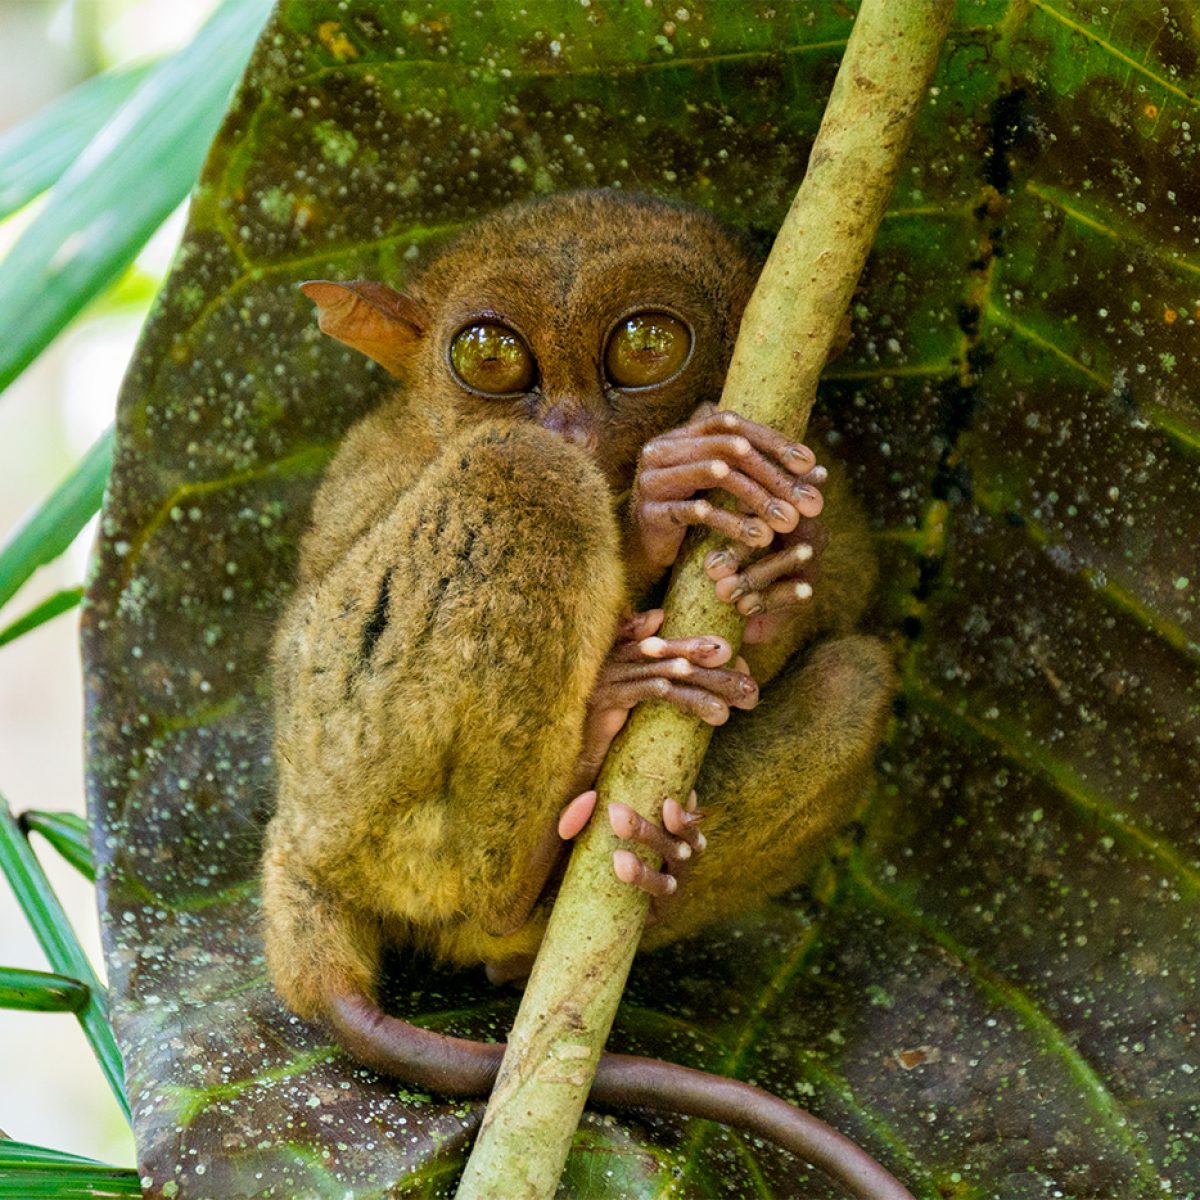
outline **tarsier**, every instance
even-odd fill
[[[656,871],[629,849],[614,854],[617,877],[654,895],[642,948],[658,947],[793,887],[853,809],[869,773],[893,687],[889,657],[879,640],[853,633],[877,573],[867,528],[840,478],[783,434],[714,408],[758,264],[744,242],[703,212],[616,192],[585,192],[506,209],[477,223],[431,263],[404,296],[379,283],[306,283],[324,331],[373,358],[401,382],[394,395],[352,429],[326,474],[301,548],[299,582],[275,641],[274,682],[279,795],[263,861],[267,959],[277,992],[295,1013],[324,1022],[359,1060],[445,1093],[485,1091],[502,1049],[424,1032],[380,1012],[375,999],[383,947],[414,946],[451,965],[484,965],[496,981],[524,975],[543,935],[565,848],[591,816],[599,765],[632,706],[645,699],[676,705],[717,728],[693,797],[667,797],[661,829],[619,805],[604,813],[616,834],[664,859]],[[654,601],[690,525],[710,526],[728,539],[705,563],[718,595],[749,617],[740,658],[717,636],[663,640]],[[670,1064],[651,1063],[638,1088],[624,1089],[604,1057],[592,1097],[612,1103],[678,1105]],[[734,499],[730,508],[704,498],[713,489]]]

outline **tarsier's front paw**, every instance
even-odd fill
[[[675,562],[686,526],[705,525],[750,550],[768,547],[777,535],[791,532],[803,518],[817,516],[824,502],[818,486],[825,478],[811,450],[774,430],[727,411],[704,406],[688,424],[654,438],[642,450],[634,482],[632,510],[634,537],[632,556],[642,568],[661,570]],[[737,505],[733,511],[714,504],[702,494],[712,489],[726,492]]]
[[[641,700],[662,700],[715,726],[726,722],[732,709],[752,709],[758,704],[758,686],[748,673],[747,664],[740,658],[730,664],[734,650],[724,638],[705,635],[667,639],[657,636],[663,621],[662,609],[630,615],[624,622],[616,644],[598,679],[591,702],[592,713],[599,717],[605,714],[626,713]]]
[[[821,549],[825,538],[819,521],[809,519],[800,522],[794,530],[778,536],[769,552],[758,554],[743,545],[732,543],[709,554],[703,563],[706,573],[715,583],[715,593],[720,600],[734,604],[739,612],[748,618],[745,640],[750,643],[767,640],[796,610],[811,602]]]
[[[583,745],[573,784],[577,790],[587,787],[596,779],[607,751],[634,706],[642,700],[662,700],[715,726],[726,722],[732,709],[753,709],[758,703],[759,691],[744,659],[734,659],[732,647],[723,638],[705,635],[673,639],[656,636],[663,622],[662,609],[626,615],[618,632],[618,638],[595,683],[583,732]]]
[[[647,820],[626,804],[614,801],[608,805],[608,819],[613,832],[622,840],[646,847],[662,859],[662,870],[652,870],[633,850],[619,849],[613,853],[613,871],[617,878],[650,894],[652,901],[648,924],[660,920],[667,903],[679,890],[696,858],[706,847],[706,840],[698,827],[704,815],[697,808],[697,796],[693,790],[685,807],[673,798],[667,798],[662,805],[662,827]],[[561,838],[572,839],[583,829],[594,811],[598,793],[591,789],[572,800],[561,812],[558,828]]]

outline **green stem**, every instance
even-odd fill
[[[876,234],[953,12],[953,0],[863,0],[800,188],[745,312],[721,403],[757,421],[802,437],[815,397],[818,380]],[[456,1200],[542,1200],[553,1196],[637,947],[648,907],[648,896],[615,880],[610,863],[618,843],[605,820],[593,820],[576,847],[508,1043],[506,1054]],[[618,799],[657,821],[665,796],[686,797],[698,773],[712,729],[672,707],[641,704],[607,759],[599,784],[598,813]],[[739,645],[744,623],[731,606],[718,602],[701,564],[719,538],[690,537],[669,588],[663,635],[717,634]]]

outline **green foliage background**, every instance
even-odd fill
[[[906,686],[869,809],[808,890],[697,941],[639,962],[612,1043],[745,1077],[805,1104],[871,1148],[923,1197],[1133,1197],[1197,1195],[1196,1014],[1200,688],[1197,624],[1200,416],[1191,388],[1200,318],[1200,196],[1193,131],[1200,36],[1191,4],[965,0],[856,305],[852,345],[826,377],[815,436],[848,460],[872,515],[886,580],[872,620],[894,643]],[[311,275],[405,279],[439,240],[485,209],[546,190],[613,184],[685,198],[768,235],[793,193],[851,22],[835,4],[482,5],[281,0],[205,170],[184,247],[123,393],[100,557],[84,620],[91,689],[93,814],[117,1034],[125,1055],[148,1195],[451,1195],[472,1113],[357,1072],[312,1030],[284,1016],[264,980],[255,914],[257,838],[270,796],[263,659],[313,485],[341,433],[380,393],[373,369],[318,337],[293,283]],[[788,1156],[712,1125],[628,1116],[586,1120],[569,1164],[563,1195],[837,1195]],[[394,1010],[440,1029],[502,1037],[515,1005],[478,982],[402,961],[393,974]]]

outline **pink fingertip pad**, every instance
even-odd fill
[[[594,809],[597,797],[596,790],[589,790],[579,795],[567,804],[560,815],[557,828],[560,837],[564,840],[570,840],[579,834],[587,824]]]
[[[633,852],[625,850],[618,850],[613,853],[613,865],[614,873],[619,880],[628,884],[634,884],[639,876],[640,861]]]

